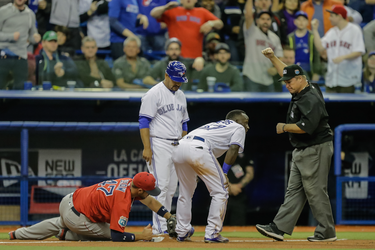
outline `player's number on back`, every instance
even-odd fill
[[[205,126],[200,127],[200,129],[210,130],[224,128],[228,125],[232,123],[234,121],[229,120],[226,120],[222,121],[216,122],[216,124],[205,125]]]
[[[115,180],[107,180],[109,181],[104,181],[98,184],[99,187],[96,189],[104,192],[106,196],[111,196],[113,193],[114,189],[117,184],[117,181]]]
[[[107,180],[109,181],[104,181],[98,184],[99,187],[96,189],[102,191],[106,196],[110,196],[113,195],[114,190],[118,182],[115,180]],[[129,180],[121,180],[116,190],[123,192],[125,192],[126,189],[129,183]]]

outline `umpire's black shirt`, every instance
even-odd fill
[[[308,83],[310,84],[299,93],[292,95],[292,99],[288,109],[286,121],[287,124],[295,124],[306,133],[303,134],[289,133],[289,139],[293,147],[303,149],[309,146],[320,144],[329,141],[333,141],[333,134],[328,123],[328,114],[325,108],[325,102],[321,90],[317,84]]]

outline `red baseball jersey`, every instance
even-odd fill
[[[157,20],[160,22],[166,22],[170,38],[174,37],[178,38],[181,42],[181,55],[186,58],[194,58],[202,56],[202,50],[204,34],[200,32],[200,27],[208,21],[213,20],[217,20],[219,19],[209,11],[203,8],[194,8],[189,10],[182,7],[178,7],[165,11],[160,19]]]
[[[73,203],[76,210],[83,214],[93,222],[105,222],[110,224],[110,229],[123,232],[127,223],[133,200],[131,194],[130,186],[132,182],[132,178],[121,178],[121,179],[102,181],[104,182],[87,187],[81,188],[75,191],[73,195]]]

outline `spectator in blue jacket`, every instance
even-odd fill
[[[113,60],[115,60],[124,55],[123,48],[123,43],[127,37],[137,37],[137,27],[142,25],[142,29],[147,29],[149,23],[147,16],[140,14],[138,5],[137,0],[112,0],[109,4],[109,10],[108,14],[110,23],[111,31],[111,35],[110,39],[111,45],[111,53]]]
[[[83,83],[78,80],[78,72],[73,60],[66,56],[62,55],[57,52],[58,47],[57,40],[57,36],[56,32],[52,31],[47,31],[44,35],[42,40],[42,44],[43,48],[38,56],[36,56],[36,82],[40,85],[45,81],[50,81],[54,86],[67,87],[67,81],[76,81],[76,87],[83,87]]]
[[[155,51],[163,51],[165,46],[166,40],[165,34],[167,30],[167,25],[163,22],[157,22],[155,18],[150,15],[151,10],[156,7],[163,6],[172,1],[177,1],[175,0],[161,0],[157,1],[147,0],[137,0],[139,7],[139,12],[147,17],[149,22],[147,29],[143,29],[141,26],[138,30],[142,44],[142,51],[146,51],[150,50]]]

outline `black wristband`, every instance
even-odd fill
[[[286,130],[285,132],[284,128],[286,124],[284,124],[282,128],[282,129],[285,134]]]
[[[123,241],[127,242],[131,242],[135,241],[135,236],[134,234],[125,232],[123,233],[111,229],[111,235],[112,241],[116,242]]]
[[[159,216],[164,217],[165,214],[169,212],[168,211],[164,206],[160,206],[162,207],[159,209],[157,213]]]

